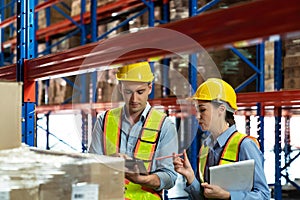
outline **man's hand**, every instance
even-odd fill
[[[132,182],[136,184],[138,184],[154,189],[156,189],[160,187],[160,180],[158,176],[154,174],[146,175],[141,175],[139,169],[137,165],[135,165],[133,171],[126,171],[125,174],[125,178]]]
[[[207,182],[203,183],[201,185],[204,189],[204,195],[206,198],[210,198],[225,199],[230,199],[230,193],[227,191],[216,185],[212,185],[207,183]]]
[[[142,184],[140,183],[143,182],[144,175],[140,175],[140,172],[138,167],[135,163],[133,170],[130,170],[126,168],[125,177],[127,179],[134,183],[138,184]]]
[[[125,154],[120,153],[117,153],[109,155],[115,157],[120,157],[124,159],[132,159],[132,158]]]
[[[134,165],[133,171],[127,168],[125,168],[125,178],[132,182],[136,184],[138,184],[154,189],[156,189],[160,187],[160,180],[158,176],[154,174],[146,175],[141,175],[140,172],[138,165]],[[117,153],[110,156],[120,157],[129,160],[134,159],[125,154]]]

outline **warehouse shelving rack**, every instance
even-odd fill
[[[56,6],[56,4],[61,2],[61,0],[50,0],[35,6],[35,13],[43,9],[49,9],[51,6],[67,19],[53,24],[50,24],[49,10],[46,10],[46,21],[47,27],[36,30],[36,36],[37,40],[46,40],[46,49],[42,52],[37,52],[36,46],[33,47],[38,54],[46,53],[47,54],[51,53],[51,48],[69,38],[79,32],[81,33],[81,45],[85,44],[88,38],[93,42],[97,41],[104,38],[113,31],[121,27],[133,19],[143,14],[148,10],[149,12],[149,26],[154,26],[154,2],[151,2],[136,0],[115,1],[100,7],[94,5],[98,3],[95,0],[91,1],[91,12],[86,12],[85,0],[81,0],[81,12],[79,15],[72,17],[67,16],[61,9]],[[98,37],[97,29],[97,25],[109,20],[113,18],[111,12],[115,12],[117,16],[125,15],[134,11],[138,13],[124,21],[104,34]],[[78,87],[72,82],[68,78],[64,78],[67,82],[75,88],[79,88],[79,94],[81,94],[80,99],[82,103],[87,102],[86,95],[82,95],[86,87],[86,75],[80,75],[80,80],[83,84]],[[87,113],[83,112],[82,113],[83,124],[82,131],[83,138],[87,138],[87,123]],[[14,15],[0,23],[0,27],[4,28],[16,21],[17,17]],[[49,38],[53,37],[64,33],[68,33],[63,39],[52,45],[49,44]],[[10,46],[11,48],[15,48],[16,42],[16,37],[4,42],[2,46],[5,47]],[[97,77],[95,71],[91,76],[93,91],[96,91],[96,84]],[[96,92],[93,93],[92,101],[95,102],[96,98]],[[91,25],[90,32],[86,28],[87,25]],[[49,85],[49,80],[46,80],[46,85]],[[70,101],[72,97],[66,100],[66,103]],[[49,130],[47,126],[47,134],[49,134]],[[84,152],[86,149],[84,145],[83,145]],[[164,6],[168,2],[163,2]],[[36,21],[39,18],[35,17]],[[48,117],[49,113],[45,116]]]
[[[271,35],[278,34],[284,36],[288,33],[300,30],[298,23],[300,10],[297,0],[290,0],[286,2],[274,2],[270,0],[264,0],[241,5],[224,10],[214,11],[195,16],[188,19],[166,24],[159,27],[178,31],[185,34],[198,42],[207,49],[228,47],[228,44],[233,44],[237,41],[242,41],[247,40],[251,43],[259,37],[262,41]],[[19,52],[18,71],[16,71],[16,64],[0,68],[0,78],[19,81],[24,80],[24,100],[29,100],[34,102],[34,86],[33,84],[36,79],[54,76],[64,76],[70,73],[84,73],[89,69],[99,68],[100,70],[109,63],[111,58],[106,48],[117,44],[122,47],[130,48],[138,41],[151,35],[152,29],[142,30],[142,31],[106,40],[102,43],[96,42],[62,52],[38,58],[34,58],[34,53],[28,54],[26,48],[23,48],[24,53]],[[299,91],[291,91],[263,92],[245,94],[239,93],[238,98],[239,106],[249,107],[254,106],[258,107],[258,115],[264,116],[264,111],[266,106],[274,106],[276,125],[275,130],[276,140],[275,153],[276,157],[275,192],[275,199],[281,199],[281,171],[286,167],[281,168],[280,122],[282,114],[282,108],[288,107],[299,106]],[[157,56],[167,56],[169,52],[156,49],[143,49],[122,56],[113,63],[115,64],[127,62],[132,62]],[[33,44],[29,43],[32,30],[25,28],[27,32],[23,35],[24,43],[29,47]],[[279,67],[275,67],[275,81],[275,88],[280,90],[280,78]],[[67,105],[63,105],[56,107],[38,107],[36,111],[41,112],[44,110],[64,109],[68,107]],[[90,56],[94,61],[87,66],[82,66],[83,59],[82,55]],[[28,8],[25,13],[30,12],[35,6],[22,1],[24,8]],[[183,52],[189,51],[191,47],[182,45],[179,50]],[[171,38],[160,37],[158,42],[163,42]],[[91,54],[91,51],[97,45],[101,47]],[[170,49],[178,48],[171,44],[168,44]],[[274,66],[280,66],[279,57]],[[149,45],[152,41],[145,41],[145,46]],[[276,48],[276,53],[280,54],[280,48]],[[30,105],[28,107],[30,112],[34,112]],[[98,104],[93,104],[92,108],[96,108]],[[24,124],[28,124],[29,119],[26,119]],[[196,26],[199,24],[206,24],[206,26]],[[33,20],[31,12],[29,19]],[[280,47],[280,41],[275,44]],[[164,98],[160,103],[166,102]],[[84,103],[80,107],[84,108]],[[268,12],[271,10],[275,12]],[[246,13],[250,15],[243,15]],[[235,18],[239,16],[238,20]]]

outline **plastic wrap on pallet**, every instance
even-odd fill
[[[15,200],[19,199],[32,200],[46,200],[73,199],[72,195],[79,195],[78,192],[81,192],[80,196],[91,195],[91,189],[96,196],[92,197],[95,199],[123,199],[124,177],[124,163],[123,159],[90,154],[70,153],[65,153],[33,149],[23,145],[22,147],[9,150],[4,150],[0,151],[0,194],[8,197],[7,199]],[[80,189],[79,185],[85,185],[85,187],[90,188],[86,193]]]

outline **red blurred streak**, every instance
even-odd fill
[[[61,0],[49,0],[47,1],[37,5],[35,8],[35,12],[37,12],[41,10],[49,7],[58,3],[59,2],[63,1]]]
[[[262,37],[274,34],[281,34],[293,31],[300,30],[300,26],[298,22],[300,21],[300,5],[298,0],[290,0],[284,2],[280,1],[275,4],[272,0],[264,0],[262,1],[256,1],[227,9],[204,13],[198,16],[160,26],[162,27],[178,31],[192,38],[205,48],[209,48],[216,47],[232,43],[237,41]],[[34,79],[49,76],[73,72],[85,68],[81,65],[85,58],[81,55],[90,56],[90,64],[88,68],[100,67],[111,63],[117,53],[122,51],[127,48],[128,49],[136,47],[141,40],[146,46],[155,43],[166,43],[173,51],[178,51],[183,52],[191,50],[191,46],[187,44],[178,45],[167,44],[168,38],[160,36],[147,41],[153,31],[152,29],[146,29],[135,33],[131,33],[113,38],[79,47],[59,53],[46,56],[28,61],[29,68],[28,79]],[[131,52],[118,58],[114,63],[132,62],[145,59],[152,57],[166,55],[171,53],[164,50],[156,49],[140,49],[134,52]],[[97,54],[94,59],[90,54],[90,51],[96,47]],[[120,48],[113,51],[107,51],[114,46]],[[65,62],[62,61],[68,57],[73,59]],[[41,67],[48,63],[48,67]],[[197,24],[203,24],[203,26],[197,26]],[[48,62],[56,62],[51,64]],[[271,10],[275,12],[268,12]]]
[[[300,5],[298,0],[279,1],[275,3],[273,0],[263,0],[248,3],[226,9],[209,12],[190,18],[160,26],[168,29],[175,30],[192,38],[205,48],[214,48],[226,45],[237,41],[246,40],[277,34],[283,34],[294,31],[300,30],[300,26],[298,22],[300,21]],[[66,51],[37,58],[28,61],[28,71],[26,79],[33,80],[57,75],[62,76],[69,73],[73,73],[82,69],[91,69],[103,67],[111,63],[121,63],[132,62],[158,56],[170,55],[170,52],[158,49],[140,49],[123,55],[116,60],[114,60],[116,54],[127,48],[133,48],[142,42],[146,44],[160,43],[169,45],[172,51],[188,52],[192,50],[190,44],[175,45],[167,44],[172,42],[166,42],[170,38],[151,36],[152,40],[148,39],[154,29],[146,29],[136,33],[132,33],[75,48]],[[88,65],[83,66],[82,63],[88,55],[90,57]],[[97,46],[96,54],[91,55],[91,51]],[[0,78],[6,78],[2,74],[0,68]],[[111,50],[113,47],[118,49]],[[139,36],[138,40],[135,36]]]
[[[0,68],[0,79],[4,80],[15,81],[16,81],[16,64],[12,64],[12,65],[5,66]]]
[[[247,107],[256,106],[256,103],[261,102],[259,103],[263,103],[263,106],[287,106],[300,105],[300,94],[299,90],[286,90],[284,91],[264,92],[258,92],[242,93],[237,95],[237,100],[239,108],[240,107]]]
[[[267,106],[273,106],[277,107],[284,106],[289,108],[297,106],[298,109],[300,105],[300,92],[297,90],[292,90],[288,91],[267,92],[261,93],[257,92],[247,93],[237,93],[237,100],[240,110],[245,110],[251,109],[252,106],[256,106],[257,103],[262,103],[263,110],[265,110]],[[52,111],[57,112],[55,111],[68,110],[84,110],[87,112],[91,112],[91,110],[95,110],[99,113],[108,109],[122,105],[122,103],[115,103],[107,102],[105,103],[81,104],[75,104],[53,105],[47,105],[39,106],[35,109],[37,113],[46,113]],[[149,103],[153,106],[169,111],[170,115],[174,116],[178,116],[178,111],[183,111],[189,109],[183,117],[188,115],[191,111],[187,104],[182,103],[182,104],[179,103],[177,98],[173,97],[168,98],[160,98],[162,99],[149,100]],[[247,108],[241,108],[245,106]]]
[[[16,16],[11,16],[13,17],[10,17],[4,20],[0,23],[0,27],[1,29],[6,27],[11,24],[15,21],[16,21]]]

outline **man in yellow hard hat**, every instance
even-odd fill
[[[155,160],[156,158],[171,155],[178,150],[177,132],[174,123],[163,113],[151,107],[148,101],[148,96],[152,90],[152,82],[154,77],[148,62],[141,62],[129,65],[120,68],[116,76],[120,83],[118,86],[123,98],[125,105],[121,107],[109,110],[99,115],[92,134],[92,141],[89,152],[94,153],[107,155],[120,156],[126,159],[137,159],[142,160],[148,173],[140,174],[140,168],[136,165],[130,169],[126,169],[125,176],[125,199],[161,199],[161,190],[174,187],[177,176],[171,158]]]

